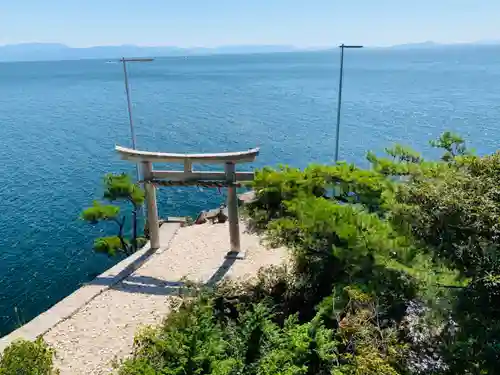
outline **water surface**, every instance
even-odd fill
[[[94,228],[78,219],[80,210],[100,194],[101,176],[107,172],[134,171],[133,166],[120,160],[113,151],[115,144],[130,146],[129,132],[121,66],[98,60],[78,61],[13,63],[0,63],[0,158],[3,168],[0,177],[0,334],[4,334],[43,311],[117,261],[92,252],[92,239],[106,231],[103,227]],[[338,79],[338,51],[327,52],[168,58],[161,58],[152,63],[134,64],[129,67],[139,148],[170,152],[210,152],[233,151],[260,146],[262,151],[253,167],[282,163],[302,167],[311,162],[331,162],[334,152],[335,116]],[[396,140],[429,152],[427,141],[447,129],[463,133],[480,154],[496,151],[500,133],[498,122],[500,115],[500,47],[461,48],[404,51],[386,50],[360,50],[346,51],[340,157],[353,162],[363,162],[365,150],[381,150]],[[160,215],[194,215],[201,209],[217,205],[222,198],[216,190],[170,188],[159,191]]]

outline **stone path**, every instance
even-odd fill
[[[240,278],[254,275],[263,266],[282,264],[286,256],[284,249],[267,249],[260,242],[259,237],[253,234],[242,233],[242,249],[246,251],[246,258],[242,260],[229,260],[224,258],[229,245],[228,224],[204,224],[179,229],[168,246],[157,251],[142,266],[121,281],[110,286],[106,276],[102,275],[93,281],[89,287],[96,288],[107,284],[106,289],[82,306],[70,317],[61,321],[44,334],[45,340],[57,350],[56,366],[61,370],[61,375],[99,374],[109,374],[112,370],[111,362],[116,358],[123,358],[131,353],[134,334],[140,326],[158,323],[169,311],[169,298],[178,292],[179,280],[184,277],[194,281],[214,283],[225,277]],[[162,247],[166,245],[168,238],[161,238]],[[161,235],[166,236],[165,231],[162,226]]]

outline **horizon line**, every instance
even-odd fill
[[[189,50],[190,49],[216,49],[236,47],[240,48],[259,47],[283,47],[300,50],[315,49],[332,49],[337,47],[342,43],[327,45],[305,45],[283,44],[232,44],[224,44],[213,46],[204,46],[200,45],[188,46],[181,46],[173,44],[169,45],[139,44],[122,43],[122,44],[100,44],[81,46],[76,46],[60,42],[43,42],[31,41],[29,42],[7,43],[0,43],[0,48],[4,47],[30,45],[51,46],[49,45],[65,47],[72,49],[86,49],[104,47],[127,47],[150,48],[173,48]],[[394,44],[370,44],[356,43],[368,48],[386,48],[404,46],[432,45],[439,46],[473,44],[500,44],[500,40],[487,40],[465,41],[442,42],[436,41],[426,41],[405,42]]]

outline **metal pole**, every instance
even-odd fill
[[[132,108],[130,94],[130,89],[128,80],[128,76],[126,62],[150,62],[155,59],[149,58],[128,58],[122,57],[121,61],[123,62],[124,79],[127,101],[128,112],[130,128],[131,135],[132,141],[132,148],[136,150],[136,138],[135,131],[133,123]],[[136,165],[136,176],[137,182],[141,180],[141,172],[139,162]],[[140,210],[141,215],[144,217],[145,215],[144,209],[144,205],[141,205]]]
[[[337,116],[336,137],[335,160],[337,163],[339,156],[339,141],[340,125],[341,107],[342,99],[343,77],[343,73],[344,53],[344,49],[358,49],[364,47],[361,45],[349,45],[341,44],[339,47],[341,48],[340,67],[339,85],[338,100]]]
[[[338,98],[337,114],[336,135],[336,139],[335,156],[334,161],[336,162],[338,161],[339,153],[339,144],[340,122],[341,108],[342,96],[343,74],[344,49],[344,44],[343,44],[339,47],[341,48],[340,67],[339,85]]]
[[[131,135],[132,141],[132,148],[136,150],[136,137],[133,123],[132,108],[131,104],[130,91],[128,79],[128,75],[126,65],[127,60],[124,58],[122,58],[124,77],[125,86],[127,101],[129,121]],[[140,181],[140,168],[138,162],[136,165],[136,171],[137,181]]]

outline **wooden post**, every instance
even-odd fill
[[[229,224],[230,244],[230,250],[225,257],[230,258],[236,258],[241,259],[245,256],[244,252],[241,252],[240,239],[239,219],[238,212],[238,204],[236,188],[235,186],[229,186],[228,189],[227,203]],[[230,162],[225,164],[226,179],[228,183],[233,184],[235,183],[235,164]]]
[[[147,214],[147,220],[149,232],[150,242],[150,249],[160,249],[159,227],[158,212],[157,207],[155,186],[150,182],[145,181],[144,185],[146,198]],[[143,169],[144,180],[148,180],[152,178],[152,162],[143,162]]]

